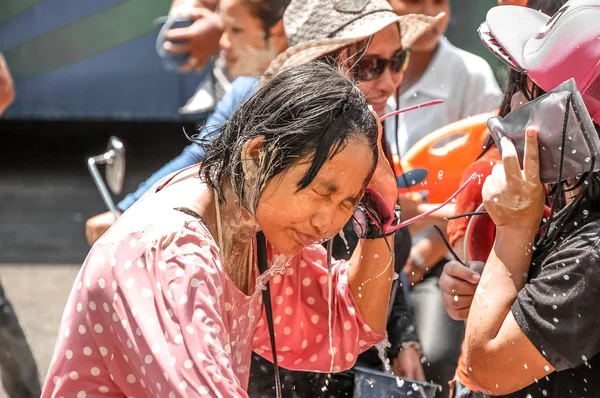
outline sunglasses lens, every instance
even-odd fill
[[[406,50],[401,50],[394,54],[390,61],[392,71],[395,73],[398,73],[405,70],[408,64],[409,56],[409,52]]]
[[[357,77],[359,81],[371,81],[377,79],[383,72],[385,68],[385,61],[380,59],[379,57],[374,57],[364,56],[359,62],[357,68]]]
[[[365,237],[367,233],[367,222],[366,215],[363,209],[357,208],[354,213],[353,218],[353,225],[354,231],[359,238]]]
[[[363,198],[362,202],[366,210],[374,219],[381,226],[385,220],[389,220],[392,216],[391,212],[386,203],[383,199],[378,193],[372,192],[366,192]]]

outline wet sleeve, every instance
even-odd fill
[[[600,297],[600,261],[597,233],[600,223],[596,222],[583,227],[588,231],[578,231],[576,236],[571,237],[559,244],[541,264],[541,272],[529,281],[521,291],[512,307],[514,318],[525,334],[536,347],[558,371],[577,367],[600,352],[600,313],[597,307]]]
[[[139,360],[147,375],[154,375],[160,396],[248,397],[244,387],[234,371],[242,367],[242,352],[236,349],[226,322],[227,301],[224,289],[225,277],[223,270],[217,265],[218,250],[212,241],[188,228],[176,233],[170,234],[160,239],[145,252],[147,272],[136,274],[137,264],[131,267],[120,279],[119,285],[126,284],[121,291],[123,310],[116,313],[126,322],[128,335],[116,340],[130,341],[137,355],[130,355],[130,362]],[[124,385],[123,390],[127,391],[127,380],[120,380]],[[122,345],[121,350],[128,351],[128,346]],[[145,376],[143,372],[134,376],[140,378]],[[134,285],[128,290],[128,283]]]
[[[171,243],[163,249],[159,246],[152,259],[159,284],[150,287],[155,298],[151,305],[157,308],[157,328],[141,328],[142,336],[133,336],[141,342],[151,342],[151,352],[144,354],[153,356],[153,361],[165,375],[165,388],[188,396],[235,397],[248,397],[233,369],[240,367],[241,352],[237,352],[231,341],[225,321],[227,308],[224,290],[225,277],[215,261],[219,254],[213,242],[190,230],[185,230],[174,236]],[[147,303],[128,303],[137,308]]]
[[[253,94],[256,88],[257,82],[257,78],[247,77],[242,77],[235,80],[232,84],[232,89],[227,93],[223,97],[218,103],[214,111],[207,120],[206,123],[199,133],[199,138],[207,138],[220,126],[229,119],[237,107]],[[196,143],[192,143],[183,149],[181,154],[165,165],[145,181],[141,183],[136,191],[127,195],[117,206],[119,210],[123,212],[133,205],[147,191],[158,182],[172,173],[201,162],[204,157],[204,149]]]
[[[349,287],[347,274],[348,261],[334,261],[332,265],[332,302],[328,306],[328,279],[326,251],[321,245],[314,245],[303,250],[286,269],[283,275],[277,275],[271,279],[270,285],[277,350],[277,357],[280,365],[286,369],[323,372],[337,372],[351,368],[359,354],[383,339],[383,335],[375,332],[363,321]],[[264,313],[254,336],[254,351],[268,360],[273,360],[266,321]],[[328,325],[329,307],[331,307],[331,344]]]

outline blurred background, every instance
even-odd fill
[[[190,133],[206,116],[205,112],[182,116],[179,110],[194,93],[201,79],[200,74],[180,74],[164,70],[155,48],[157,30],[153,20],[168,13],[172,0],[0,0],[0,50],[4,55],[15,82],[16,100],[0,120],[0,277],[29,337],[43,379],[48,366],[61,313],[75,276],[89,249],[84,232],[85,219],[107,210],[86,167],[87,157],[104,152],[110,135],[119,136],[126,146],[127,170],[123,193],[134,191],[137,184],[179,153],[187,143],[183,129]],[[494,68],[501,84],[506,71],[481,45],[476,30],[489,8],[497,4],[497,0],[451,0],[452,16],[447,35],[455,45],[484,57]]]

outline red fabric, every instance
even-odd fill
[[[458,196],[455,205],[455,214],[461,214],[476,211],[482,202],[482,195],[481,191],[483,183],[490,174],[494,165],[501,163],[501,156],[499,151],[495,146],[489,150],[479,159],[465,170],[461,184],[475,172],[480,176],[479,184],[472,183]],[[453,246],[461,238],[465,236],[467,227],[471,217],[465,217],[449,221],[447,228],[449,243]],[[471,383],[468,376],[467,369],[464,346],[463,341],[463,352],[458,361],[455,377],[461,384],[474,392],[478,392],[477,388]],[[486,249],[488,254],[494,241],[495,229],[487,228],[486,239],[481,239],[482,245],[477,245],[478,249],[475,254],[478,261]],[[492,220],[487,217],[477,217],[482,220]],[[481,232],[484,228],[476,228]],[[484,221],[479,225],[488,224]]]
[[[465,170],[461,183],[463,183],[474,173],[480,176],[479,183],[472,183],[462,192],[458,196],[455,205],[455,214],[461,214],[476,211],[482,202],[482,196],[481,191],[484,181],[491,173],[493,166],[501,163],[501,156],[499,151],[495,146],[485,153],[482,157],[472,164]],[[447,230],[449,242],[453,247],[457,240],[465,236],[466,230],[471,217],[463,217],[448,222]]]

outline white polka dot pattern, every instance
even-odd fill
[[[130,397],[153,396],[161,397],[194,396],[246,397],[251,350],[271,359],[270,343],[261,303],[261,292],[257,291],[249,298],[242,294],[225,275],[215,242],[202,224],[190,221],[178,233],[168,233],[162,238],[146,244],[141,231],[112,242],[109,233],[93,247],[72,290],[62,322],[55,354],[41,398],[68,396],[86,397],[114,394]],[[327,273],[324,267],[325,252],[321,247],[306,249],[296,257],[285,271],[271,279],[271,290],[276,334],[279,344],[278,359],[285,368],[329,371],[331,360],[328,337],[327,318]],[[333,344],[334,360],[335,370],[351,368],[358,353],[383,338],[367,327],[360,317],[347,283],[345,263],[336,261],[333,284]],[[108,260],[105,266],[98,266],[101,258]],[[269,258],[274,258],[274,250],[269,248]],[[365,343],[359,348],[358,340]]]

